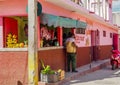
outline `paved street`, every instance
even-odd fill
[[[111,71],[111,66],[108,66],[102,69],[89,74],[84,75],[86,76],[81,76],[80,78],[76,79],[73,80],[64,84],[65,85],[120,85],[120,69],[117,69],[113,71],[112,69]]]

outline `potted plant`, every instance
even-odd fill
[[[42,60],[41,61],[42,66],[43,70],[42,68],[40,76],[42,82],[51,83],[57,82],[58,80],[58,75],[56,71],[52,70],[50,66],[48,65],[45,66]]]

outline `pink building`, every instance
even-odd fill
[[[83,7],[76,3],[70,0],[39,0],[40,5],[41,3],[42,9],[42,13],[39,17],[40,17],[40,20],[38,24],[39,26],[38,31],[39,29],[38,35],[39,41],[38,48],[39,46],[38,54],[38,58],[39,60],[43,60],[45,64],[49,64],[53,70],[61,69],[66,70],[66,59],[64,49],[64,42],[65,36],[62,35],[66,34],[66,35],[70,32],[74,32],[76,36],[76,43],[77,43],[79,47],[77,50],[77,67],[79,67],[91,63],[89,62],[100,60],[107,59],[110,57],[112,48],[114,47],[114,49],[118,49],[118,28],[114,26],[110,23],[111,19],[111,8],[109,7],[106,9],[108,10],[110,14],[103,15],[99,15],[100,13],[91,8],[93,10],[92,11],[88,9],[87,5],[85,5],[87,8]],[[27,38],[29,35],[28,36],[25,32],[25,25],[29,23],[28,22],[27,5],[28,5],[27,0],[5,0],[1,1],[0,2],[0,70],[0,85],[17,85],[15,84],[21,83],[24,85],[28,83],[28,69],[27,71],[28,65],[28,59]],[[7,38],[10,33],[17,36],[15,39]],[[53,39],[57,39],[59,44],[58,45],[53,43]],[[46,41],[49,43],[43,43],[43,38],[50,41]],[[38,69],[40,73],[41,66],[39,62],[39,64],[39,68]],[[24,42],[24,46],[19,44]],[[107,3],[107,4],[111,5],[111,2]],[[108,17],[107,15],[109,15],[109,19]],[[92,1],[91,4],[93,3]]]

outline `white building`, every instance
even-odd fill
[[[119,28],[120,26],[120,0],[113,0],[113,4],[112,5],[113,7],[112,12],[113,20],[112,20],[114,25],[118,26]]]
[[[112,4],[112,0],[71,0],[78,4],[82,6],[83,7],[85,7],[88,11],[89,9],[90,13],[94,13],[99,16],[103,18],[103,20],[104,18],[106,22],[107,21],[112,22],[112,13],[111,15],[112,9],[111,11]]]
[[[114,0],[112,5],[113,5],[112,13],[113,19],[113,24],[117,25],[115,26],[120,26],[120,0]]]

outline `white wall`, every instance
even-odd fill
[[[120,26],[120,13],[114,13],[112,14],[113,16],[113,24],[117,24],[117,26]]]

